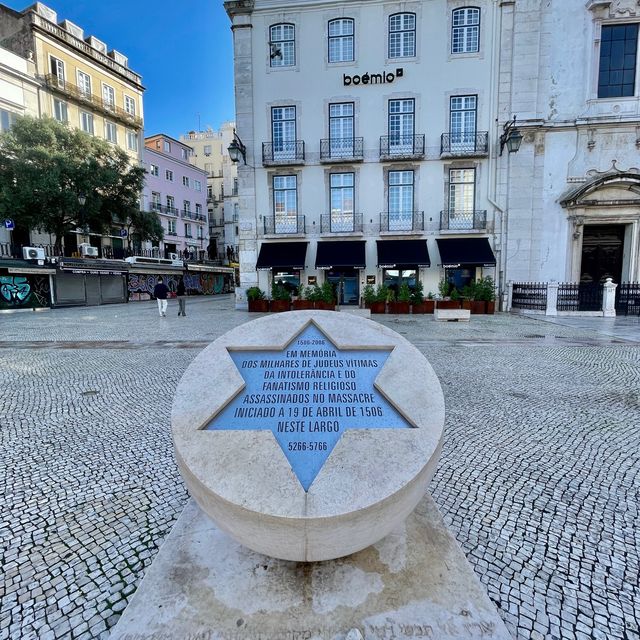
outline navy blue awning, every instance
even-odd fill
[[[305,261],[308,242],[263,242],[260,249],[256,267],[259,270],[267,270],[273,268],[305,269]]]
[[[490,246],[488,238],[454,238],[450,239],[436,239],[440,253],[441,265],[445,268],[458,268],[464,266],[472,266],[491,267],[496,265],[496,258]]]
[[[317,252],[315,266],[319,269],[329,269],[333,267],[348,267],[358,269],[366,268],[365,241],[324,241],[317,244]]]
[[[430,260],[426,240],[377,240],[378,267],[383,268],[416,267],[430,267]]]

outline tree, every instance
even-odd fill
[[[56,247],[60,250],[64,234],[78,228],[101,234],[106,232],[115,224],[126,224],[141,240],[162,239],[162,231],[159,221],[154,225],[139,210],[139,197],[143,186],[145,171],[143,167],[131,165],[127,154],[121,149],[49,118],[19,117],[10,130],[0,134],[0,217],[9,217],[15,220],[17,226],[41,230],[54,235]],[[84,204],[80,204],[79,196],[85,196]]]

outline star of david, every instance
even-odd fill
[[[393,349],[340,349],[312,322],[295,335],[284,349],[227,350],[246,383],[236,395],[204,428],[208,430],[270,430],[306,493],[346,429],[408,428],[412,426],[388,401],[376,386],[375,381]]]

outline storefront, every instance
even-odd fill
[[[317,243],[317,250],[315,268],[325,271],[325,277],[334,287],[339,305],[358,305],[360,292],[359,288],[360,276],[360,270],[366,267],[365,241],[326,241]]]
[[[267,287],[270,293],[271,283],[279,283],[292,292],[297,291],[301,283],[301,273],[305,268],[306,253],[308,242],[263,242],[258,257],[256,269],[268,273],[268,280]]]
[[[457,238],[453,239],[436,239],[440,254],[441,265],[445,270],[445,278],[460,291],[467,285],[484,275],[494,276],[496,259],[487,238]],[[490,273],[484,274],[484,268],[491,269]]]
[[[28,309],[44,309],[52,306],[51,296],[53,275],[56,273],[55,269],[48,268],[25,261],[10,259],[12,260],[0,261],[0,311]]]
[[[382,270],[382,282],[397,294],[400,286],[403,282],[407,283],[412,290],[419,279],[419,269],[430,267],[430,259],[426,240],[377,240],[378,267]]]
[[[127,302],[127,282],[128,266],[126,262],[115,260],[85,259],[74,258],[61,258],[58,264],[58,269],[55,279],[55,291],[54,302],[55,306],[92,306],[105,304],[122,303]]]

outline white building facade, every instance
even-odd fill
[[[425,292],[435,292],[443,276],[461,286],[481,275],[495,276],[501,241],[496,235],[495,176],[497,124],[497,47],[502,3],[486,0],[470,3],[459,0],[418,1],[348,0],[334,3],[325,0],[239,0],[225,2],[234,34],[237,132],[246,149],[246,165],[239,166],[239,249],[242,287],[257,284],[267,291],[273,279],[303,285],[328,279],[336,285],[340,304],[358,304],[365,283],[396,285],[421,279]]]

